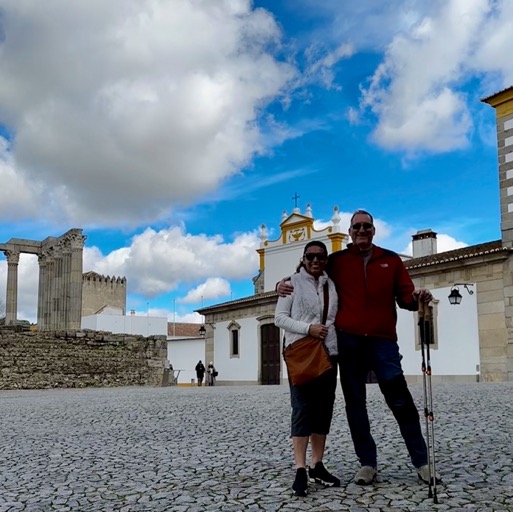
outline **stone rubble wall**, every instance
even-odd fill
[[[140,386],[161,386],[164,366],[167,355],[167,342],[165,336],[147,337],[86,330],[51,332],[35,332],[27,330],[21,330],[19,326],[0,328],[0,389],[29,389]]]

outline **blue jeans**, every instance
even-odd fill
[[[371,434],[366,402],[366,383],[368,372],[373,369],[382,393],[399,426],[413,465],[417,468],[427,464],[427,448],[421,430],[418,412],[405,381],[401,365],[401,358],[397,342],[384,339],[357,336],[337,331],[340,375],[341,384],[345,400],[347,418],[356,454],[362,466],[377,467],[377,454],[376,445]]]

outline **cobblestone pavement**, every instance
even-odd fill
[[[436,425],[437,464],[445,482],[438,486],[438,506],[428,496],[427,487],[418,483],[393,417],[386,407],[376,385],[369,385],[369,407],[380,458],[380,481],[364,488],[351,482],[357,466],[348,432],[340,389],[336,404],[336,412],[325,458],[326,465],[343,480],[339,489],[325,489],[311,484],[308,498],[293,497],[290,488],[294,473],[289,434],[290,408],[287,386],[191,388],[134,388],[0,392],[0,511],[162,511],[185,512],[224,511],[421,511],[442,510],[465,511],[513,511],[513,382],[490,384],[438,384],[434,386]],[[422,386],[412,385],[411,389],[420,408],[423,403]]]

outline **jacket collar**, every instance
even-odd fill
[[[354,254],[358,254],[358,256],[361,252],[356,244],[350,243],[347,246],[347,250],[352,253]],[[380,247],[373,244],[372,245],[372,255],[374,256],[380,252],[381,251]]]
[[[308,273],[304,267],[301,267],[300,270],[301,275],[312,281],[315,281],[315,277]],[[321,285],[324,285],[326,282],[328,277],[325,271],[322,272],[324,273],[319,276],[318,280]]]

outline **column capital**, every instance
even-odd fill
[[[87,237],[81,234],[75,233],[71,233],[73,234],[68,235],[67,240],[69,243],[71,247],[72,251],[79,251],[83,250],[84,244],[85,241]]]
[[[20,251],[15,249],[16,250],[7,250],[3,251],[8,263],[9,264],[13,264],[17,265],[19,263]]]
[[[55,258],[55,252],[54,247],[49,247],[43,251],[41,255],[41,259],[43,260],[43,258],[46,263],[53,263]]]

